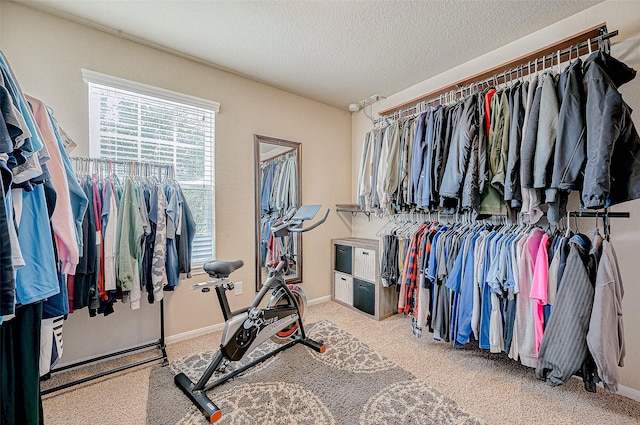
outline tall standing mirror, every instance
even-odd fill
[[[258,135],[254,135],[255,179],[256,241],[256,292],[260,289],[267,274],[267,264],[273,261],[277,262],[282,248],[286,247],[294,256],[289,265],[289,273],[284,277],[288,283],[299,283],[302,279],[302,241],[300,232],[285,238],[275,238],[271,233],[271,226],[275,223],[292,208],[299,208],[301,199],[301,143]]]

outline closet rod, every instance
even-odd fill
[[[80,168],[84,168],[84,165],[93,164],[104,166],[105,165],[110,165],[135,167],[136,172],[140,170],[151,171],[164,171],[167,173],[167,177],[175,178],[175,168],[173,164],[158,164],[142,161],[132,161],[116,160],[105,158],[70,157],[68,158],[74,162],[76,171],[78,170],[80,164]]]
[[[265,164],[281,158],[283,158],[288,155],[292,155],[296,150],[298,148],[291,148],[290,150],[280,153],[274,155],[265,159],[261,159],[260,162],[261,164]]]
[[[557,61],[557,52],[560,50],[561,62],[567,60],[570,53],[574,54],[577,46],[579,56],[588,53],[589,45],[598,47],[598,43],[618,35],[618,31],[607,32],[605,22],[558,41],[549,45],[456,82],[390,108],[383,110],[378,113],[381,117],[388,117],[396,113],[401,113],[416,109],[422,102],[429,103],[438,101],[438,97],[445,94],[458,91],[473,84],[482,84],[496,81],[497,83],[506,82],[513,73],[519,73],[522,77],[530,74],[537,59],[539,71],[542,65],[549,61]]]
[[[630,218],[630,212],[606,212],[584,211],[572,211],[568,213],[570,217],[581,218],[606,218],[604,217],[613,218]]]

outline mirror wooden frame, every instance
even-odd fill
[[[263,280],[261,262],[261,178],[260,167],[261,163],[260,152],[260,144],[268,144],[291,148],[290,151],[295,151],[297,156],[297,186],[296,191],[297,203],[296,207],[301,206],[301,197],[302,193],[301,188],[301,143],[255,134],[254,135],[254,177],[255,181],[254,185],[255,197],[255,257],[256,279],[256,292],[261,289]],[[295,277],[286,278],[286,283],[298,283],[302,282],[303,263],[302,236],[300,233],[295,233],[297,250],[296,256],[297,272]]]

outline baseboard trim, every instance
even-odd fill
[[[621,396],[629,398],[636,401],[640,402],[640,390],[639,390],[619,384],[618,385],[618,391],[614,394]],[[602,382],[599,382],[596,384],[598,388],[599,386],[599,390],[606,391]],[[582,381],[582,377],[573,374],[572,379],[576,379]]]
[[[619,395],[627,397],[636,401],[640,402],[640,390],[639,390],[622,385],[618,385],[618,393]]]
[[[224,323],[220,323],[212,325],[206,327],[200,328],[185,332],[174,335],[169,336],[165,338],[166,343],[169,344],[180,342],[188,339],[193,338],[207,334],[216,331],[224,329]],[[308,305],[314,305],[323,303],[331,301],[331,295],[322,297],[316,298],[308,301]]]
[[[315,305],[331,301],[331,297],[332,296],[328,295],[326,296],[325,296],[313,299],[308,301],[308,305]]]
[[[169,344],[180,342],[189,339],[204,335],[212,332],[220,330],[224,328],[224,323],[219,323],[212,325],[173,335],[169,336],[165,338],[166,343]]]

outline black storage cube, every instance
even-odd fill
[[[335,270],[347,274],[352,274],[352,247],[343,245],[335,245]]]
[[[353,306],[362,311],[371,315],[375,315],[375,288],[374,284],[354,278],[353,281]]]

